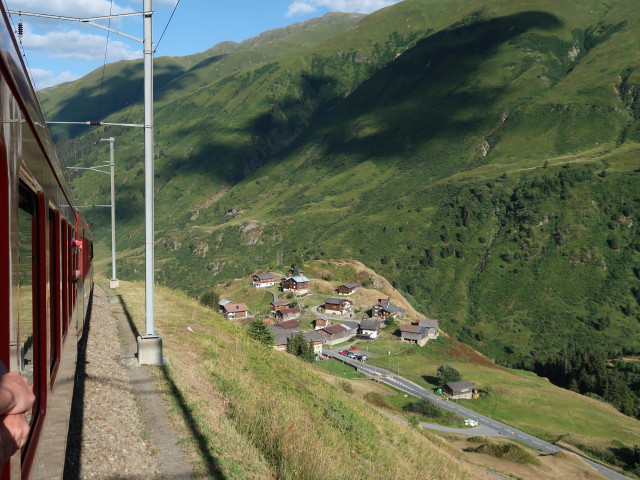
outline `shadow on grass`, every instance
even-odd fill
[[[427,375],[422,375],[422,379],[426,381],[427,383],[436,387],[440,386],[440,381],[439,383],[438,377]]]
[[[218,462],[210,452],[209,440],[207,436],[201,429],[194,415],[194,413],[181,391],[174,381],[170,370],[167,365],[161,365],[160,369],[169,390],[171,396],[174,400],[176,405],[179,409],[183,419],[198,447],[209,478],[223,480],[226,478],[220,467]],[[117,295],[130,328],[136,339],[140,336],[139,330],[135,324],[126,304],[125,300],[121,295]]]
[[[165,380],[176,403],[179,407],[186,424],[191,432],[192,436],[196,442],[207,471],[210,478],[223,480],[226,478],[221,470],[217,460],[211,455],[210,451],[209,440],[205,433],[201,431],[197,421],[194,417],[192,409],[188,404],[182,393],[173,380],[170,370],[166,365],[161,365],[161,370]]]

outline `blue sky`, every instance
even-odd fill
[[[171,55],[180,56],[204,51],[219,42],[227,40],[240,41],[250,38],[264,31],[322,15],[331,11],[369,13],[401,0],[239,0],[229,1],[207,0],[179,0],[175,13],[157,49],[157,56]],[[23,15],[24,35],[21,39],[32,78],[37,89],[80,78],[103,64],[106,55],[107,62],[142,57],[142,44],[111,33],[107,41],[108,32],[79,22],[39,18]],[[77,18],[86,18],[118,13],[142,12],[143,0],[5,0],[9,10],[40,13]],[[153,0],[154,44],[158,43],[178,0]],[[111,20],[111,28],[138,38],[142,37],[142,20],[140,15]],[[20,17],[14,13],[11,19],[16,27]]]

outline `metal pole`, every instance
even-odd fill
[[[152,0],[144,0],[144,91],[145,113],[145,223],[145,241],[146,273],[145,277],[146,295],[146,336],[154,335],[154,202],[154,198],[153,129],[153,67],[152,18]]]
[[[111,136],[108,140],[110,144],[111,181],[111,209],[112,239],[112,277],[110,283],[110,288],[117,288],[119,284],[116,273],[116,244],[115,221],[115,166],[114,145],[115,139]]]
[[[152,31],[152,0],[144,0],[144,93],[145,115],[145,235],[145,334],[138,339],[138,360],[140,364],[162,364],[162,343],[160,337],[155,333],[154,320],[154,166],[153,162],[154,158],[153,115],[153,54]]]

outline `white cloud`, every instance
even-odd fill
[[[34,13],[42,13],[79,18],[109,15],[110,10],[112,14],[135,12],[129,7],[120,5],[114,2],[112,8],[110,0],[11,0],[7,0],[9,10],[16,10]]]
[[[315,6],[307,2],[296,1],[289,6],[286,16],[289,17],[295,16],[301,14],[305,14],[314,12],[318,9]]]
[[[103,62],[107,37],[99,35],[82,33],[76,30],[64,32],[51,32],[41,35],[26,31],[22,41],[25,48],[34,51],[42,51],[61,59],[72,59]],[[108,62],[137,59],[142,57],[142,50],[132,50],[130,46],[120,41],[111,39],[108,45],[107,58]]]
[[[36,88],[40,89],[66,82],[72,81],[81,77],[79,76],[67,71],[55,74],[52,71],[35,68],[31,68],[30,71],[31,77]]]
[[[286,16],[290,17],[298,14],[314,12],[319,8],[325,8],[331,11],[341,12],[370,13],[384,7],[398,3],[402,0],[298,0],[289,5]]]

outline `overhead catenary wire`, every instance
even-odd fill
[[[169,18],[158,41],[155,46],[153,53],[155,55],[160,44],[171,23],[174,16],[179,5],[181,0],[177,0],[177,1]],[[133,98],[132,102],[126,117],[124,123],[129,123],[129,119],[130,115],[143,87],[144,81],[142,80],[139,84],[136,94]]]
[[[40,101],[38,90],[32,71],[31,67],[29,63],[25,48],[22,41],[22,35],[20,34],[20,30],[23,30],[23,25],[20,17],[19,25],[17,28],[13,19],[13,15],[9,14],[8,16],[11,23],[13,27],[22,55],[24,61],[32,84],[38,101]],[[2,0],[3,7],[8,13],[9,9],[6,0]],[[22,26],[22,29],[19,27]]]
[[[98,121],[101,120],[101,111],[102,99],[104,83],[108,51],[110,36],[111,31],[107,31],[107,36],[105,45],[105,49],[103,63],[99,98],[98,103],[97,115],[96,117]],[[113,0],[111,0],[110,5],[109,18],[108,23],[108,27],[112,26],[111,25],[111,18],[113,7]]]

